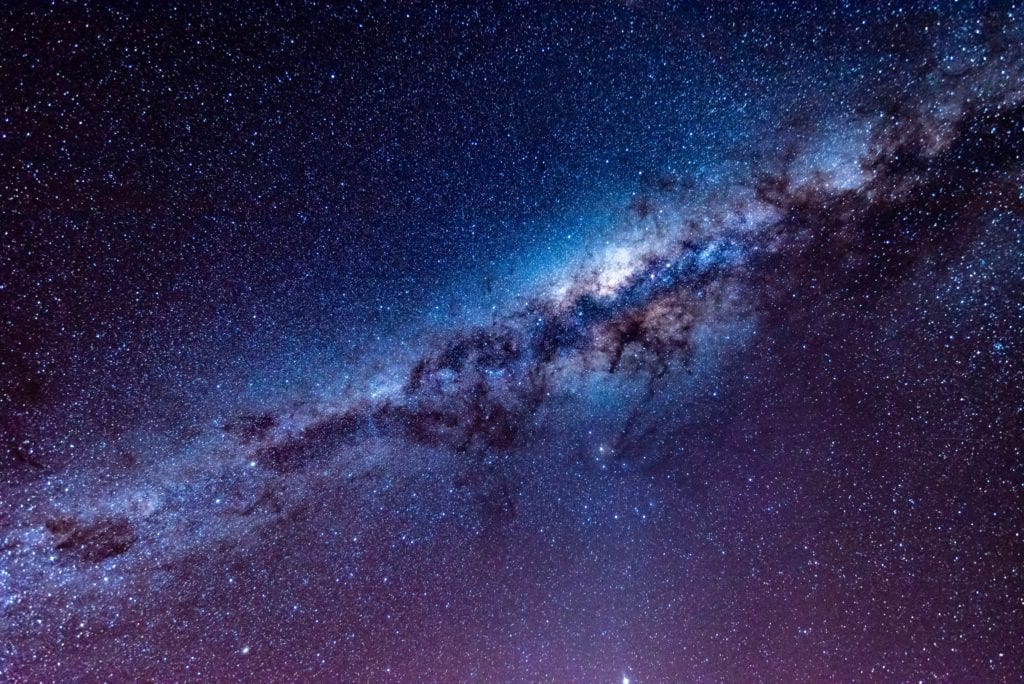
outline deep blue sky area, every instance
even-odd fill
[[[879,27],[917,39],[923,22],[944,23],[937,10],[847,5],[824,9],[798,3],[703,7],[641,3],[575,5],[567,3],[485,4],[457,9],[428,4],[232,7],[209,5],[137,9],[80,5],[9,9],[3,51],[4,110],[0,152],[5,158],[3,191],[9,219],[3,255],[7,329],[14,331],[16,379],[4,377],[29,404],[69,398],[87,403],[90,414],[109,403],[150,404],[132,391],[143,373],[148,389],[188,405],[218,382],[256,383],[280,384],[312,379],[372,342],[372,337],[432,308],[450,312],[452,290],[471,301],[540,258],[585,244],[595,224],[579,217],[604,216],[626,206],[631,194],[665,177],[713,179],[731,166],[747,167],[768,132],[852,109],[862,86],[901,77],[913,55],[875,37]]]

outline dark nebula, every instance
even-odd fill
[[[4,213],[0,521],[0,678],[12,681],[950,681],[1021,681],[1024,625],[1024,260],[1024,10],[1011,4],[682,6],[639,3],[451,7],[415,4],[118,10],[78,6],[4,9],[0,135]]]
[[[86,522],[65,518],[57,518],[46,521],[45,527],[55,538],[54,549],[59,550],[63,556],[74,558],[87,562],[99,562],[128,551],[135,539],[131,524],[127,518],[117,517]]]

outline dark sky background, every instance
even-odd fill
[[[1021,681],[1022,612],[1024,255],[1024,67],[1021,8],[1012,3],[666,3],[630,2],[244,4],[10,3],[0,13],[0,675],[13,681],[189,680],[222,681]]]

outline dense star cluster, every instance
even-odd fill
[[[5,9],[0,22],[0,316],[0,679],[15,681],[1020,681],[1024,614],[1024,9],[1008,3],[740,3],[710,7],[642,1],[625,3],[256,5],[117,10],[83,4]]]

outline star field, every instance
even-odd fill
[[[9,681],[1014,682],[1024,677],[1016,647],[1024,637],[1024,459],[1024,191],[1024,10],[1011,3],[743,3],[708,6],[640,1],[608,3],[400,3],[204,5],[104,8],[87,3],[9,6],[0,16],[0,675]]]

